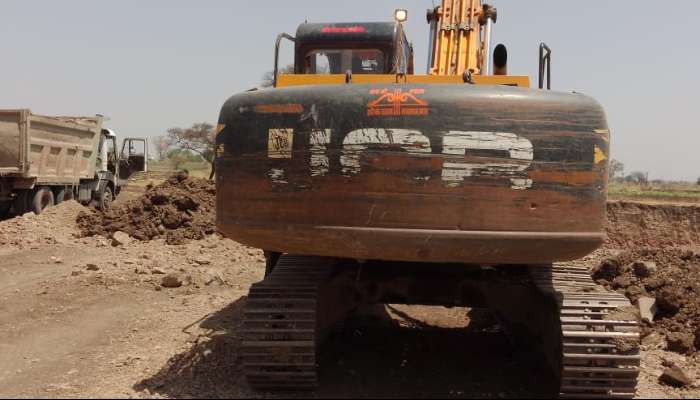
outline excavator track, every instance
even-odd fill
[[[631,305],[626,297],[617,293],[609,292],[595,283],[586,267],[559,264],[549,267],[533,267],[530,271],[531,276],[539,291],[554,301],[558,307],[561,333],[561,346],[550,345],[550,359],[559,359],[561,378],[559,392],[560,398],[631,398],[635,397],[640,364],[640,345],[639,322]]]
[[[243,336],[242,359],[245,374],[249,384],[254,389],[260,391],[276,391],[314,390],[318,385],[316,355],[320,322],[317,301],[321,287],[331,274],[333,263],[328,259],[317,257],[300,257],[283,255],[279,260],[273,270],[263,281],[253,285],[250,290],[245,310],[245,318],[242,331]]]

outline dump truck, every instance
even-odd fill
[[[375,304],[400,304],[490,308],[516,346],[530,349],[551,368],[551,394],[566,397],[633,398],[640,366],[638,319],[627,298],[596,285],[585,267],[573,262],[597,249],[604,241],[610,131],[601,105],[584,94],[551,91],[551,48],[540,43],[538,85],[531,89],[529,76],[508,75],[508,53],[505,45],[493,46],[491,38],[498,14],[496,8],[477,0],[446,0],[426,13],[431,38],[426,74],[415,74],[413,48],[402,27],[408,11],[398,9],[392,22],[302,23],[294,35],[280,33],[275,44],[273,87],[234,95],[222,107],[216,131],[217,221],[219,232],[239,242],[265,250],[267,263],[264,280],[251,286],[245,309],[241,357],[249,385],[258,390],[312,390],[318,386],[317,347],[328,330],[358,307]],[[284,40],[294,43],[294,73],[279,74],[279,47]]]
[[[20,214],[31,212],[39,214],[47,207],[72,199],[86,205],[90,204],[105,211],[131,175],[147,170],[148,154],[147,139],[129,138],[123,140],[121,152],[117,152],[117,137],[114,131],[103,127],[104,117],[99,115],[92,117],[58,117],[37,115],[26,109],[0,110],[0,216],[9,213]]]

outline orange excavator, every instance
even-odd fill
[[[608,172],[609,132],[603,108],[594,100],[581,94],[551,91],[550,49],[540,45],[538,88],[530,88],[528,77],[507,75],[507,48],[490,42],[498,10],[477,0],[443,0],[442,5],[427,12],[431,38],[427,74],[415,74],[412,46],[402,29],[408,11],[396,10],[394,22],[302,23],[294,36],[282,33],[276,40],[273,87],[234,95],[222,106],[217,131],[217,221],[220,232],[236,241],[265,250],[267,266],[264,280],[251,287],[245,311],[242,358],[249,385],[258,390],[313,390],[318,384],[317,348],[325,332],[355,309],[370,304],[412,304],[490,308],[518,345],[536,348],[553,372],[552,394],[564,397],[634,397],[639,371],[639,331],[637,318],[625,296],[608,292],[593,282],[586,268],[573,263],[603,244]],[[277,67],[280,44],[286,39],[294,43],[294,73],[280,74]]]

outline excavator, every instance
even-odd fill
[[[223,104],[216,130],[217,227],[223,235],[266,252],[265,278],[251,287],[245,308],[241,357],[249,386],[260,391],[312,391],[319,386],[318,347],[328,331],[359,307],[377,304],[398,304],[489,308],[517,346],[530,346],[553,371],[552,396],[580,398],[631,398],[635,395],[640,364],[640,329],[636,311],[623,295],[607,291],[592,280],[587,268],[576,262],[604,243],[610,133],[602,106],[584,94],[551,91],[551,49],[540,44],[538,87],[531,88],[528,76],[508,75],[508,53],[505,45],[492,46],[492,32],[499,15],[496,8],[479,0],[443,0],[441,5],[427,11],[430,39],[426,74],[415,74],[413,47],[404,30],[408,10],[396,10],[393,22],[302,23],[294,35],[283,33],[275,41],[273,87],[236,94]],[[294,44],[294,67],[291,73],[279,72],[279,48],[285,40]]]

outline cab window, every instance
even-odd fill
[[[385,65],[385,56],[383,51],[375,49],[330,49],[326,50],[320,49],[307,52],[305,59],[306,63],[305,68],[305,73],[310,74],[342,74],[349,70],[354,74],[380,74],[384,73]]]

